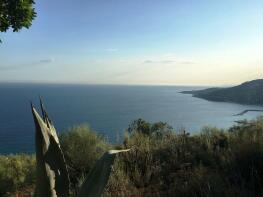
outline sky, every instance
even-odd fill
[[[105,84],[168,85],[207,85],[211,86],[232,85],[259,78],[263,78],[263,0],[131,0],[36,0],[36,7],[37,16],[30,29],[23,29],[18,33],[9,32],[5,33],[0,33],[0,37],[3,42],[0,46],[0,82],[64,83]]]

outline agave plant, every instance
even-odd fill
[[[45,109],[44,109],[42,101],[40,100],[41,109],[42,113],[42,118],[38,113],[35,108],[31,105],[36,130],[35,135],[36,156],[37,168],[37,178],[36,183],[35,196],[40,197],[69,197],[69,179],[67,167],[63,153],[59,141],[56,130]],[[107,152],[99,159],[91,170],[81,187],[78,197],[97,197],[101,196],[108,181],[113,163],[117,153],[129,151],[129,149],[125,150],[111,150]]]

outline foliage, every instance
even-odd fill
[[[119,185],[119,190],[127,193],[135,192],[136,195],[145,196],[150,192],[155,196],[262,196],[263,180],[263,119],[260,118],[245,125],[238,125],[232,128],[228,131],[221,130],[216,128],[206,127],[198,134],[191,136],[185,133],[177,134],[173,132],[161,138],[157,138],[148,133],[142,132],[142,128],[151,128],[153,124],[146,122],[142,122],[147,127],[140,127],[142,120],[138,121],[138,125],[134,124],[133,128],[140,128],[133,130],[132,134],[127,136],[125,140],[124,147],[134,147],[129,153],[121,156],[116,165],[124,167],[117,169],[122,172],[115,173],[124,175],[123,179],[127,181],[126,185]],[[115,184],[110,182],[107,196],[116,194],[113,185]]]
[[[111,147],[107,144],[105,140],[102,136],[98,135],[93,131],[92,131],[88,125],[81,125],[76,127],[71,128],[61,134],[60,139],[61,147],[65,156],[66,162],[68,166],[69,174],[72,186],[78,190],[79,181],[88,174],[91,169],[95,163],[103,154],[106,151]]]
[[[131,151],[125,154],[120,154],[116,159],[106,189],[102,195],[106,197],[113,196],[192,196],[196,197],[207,196],[262,196],[263,186],[263,118],[259,118],[255,120],[245,122],[236,125],[228,130],[216,129],[218,128],[205,127],[198,133],[194,135],[189,135],[186,133],[180,133],[174,132],[171,128],[167,134],[157,137],[150,132],[142,132],[142,129],[134,129],[131,133],[127,132],[123,144],[119,145],[122,148],[132,147]],[[76,180],[83,180],[85,176],[89,172],[91,168],[84,168],[89,163],[95,163],[96,161],[110,145],[105,142],[102,137],[98,136],[88,126],[81,126],[72,128],[60,136],[62,149],[67,156],[65,160],[70,162],[70,168],[69,173],[71,178],[75,176]],[[157,124],[139,120],[138,124],[142,123],[149,126],[143,127],[147,130]],[[99,150],[96,157],[90,157],[95,150]],[[74,184],[71,189],[75,190],[79,184]],[[133,128],[139,127],[134,123]],[[155,130],[162,130],[161,127]]]
[[[129,134],[140,133],[144,134],[142,135],[154,136],[160,138],[166,136],[164,135],[169,135],[172,131],[172,127],[166,123],[162,122],[157,122],[152,124],[146,121],[141,119],[137,119],[130,124],[127,130]]]
[[[33,155],[26,155],[22,154],[20,155],[16,155],[0,156],[0,196],[9,196],[10,193],[20,189],[31,185],[35,183],[35,162],[35,156]]]
[[[0,32],[5,32],[10,28],[15,32],[17,32],[24,27],[28,28],[32,25],[32,20],[37,16],[33,7],[34,3],[34,0],[0,0]]]

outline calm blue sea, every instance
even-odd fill
[[[7,153],[34,152],[34,127],[30,107],[31,100],[37,107],[39,103],[38,98],[40,95],[43,99],[47,110],[59,133],[72,126],[84,123],[88,123],[93,129],[107,137],[109,141],[114,142],[118,137],[116,136],[121,136],[130,123],[134,120],[140,118],[153,122],[158,121],[164,121],[168,123],[178,130],[184,128],[192,133],[197,132],[205,125],[227,128],[234,124],[235,120],[254,118],[262,114],[256,112],[252,112],[240,117],[232,116],[246,109],[263,109],[263,107],[241,105],[230,103],[211,102],[193,97],[189,95],[178,93],[183,90],[202,89],[201,87],[152,86],[121,86],[99,85],[52,85],[30,84],[0,84],[0,153]]]

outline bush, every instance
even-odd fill
[[[21,188],[34,184],[35,180],[35,166],[36,164],[34,155],[9,155],[5,156],[0,156],[0,196],[9,196],[11,192],[19,190]]]
[[[130,188],[134,191],[140,191],[141,196],[148,195],[144,192],[154,191],[154,196],[262,196],[263,180],[263,120],[259,119],[242,125],[238,125],[230,129],[230,132],[222,130],[216,128],[206,127],[197,135],[191,136],[186,133],[177,134],[170,128],[169,132],[163,132],[161,127],[156,129],[166,134],[161,137],[157,137],[151,132],[154,124],[142,120],[134,121],[132,125],[128,131],[132,131],[124,140],[124,148],[128,147],[132,147],[132,151],[120,157],[118,165],[122,164],[118,174],[121,174],[129,180],[127,184],[135,186]]]
[[[91,130],[89,126],[85,125],[74,127],[69,129],[59,136],[60,142],[65,158],[68,167],[70,179],[72,186],[73,190],[78,190],[78,186],[80,181],[84,180],[84,177],[88,174],[90,170],[97,160],[99,158],[103,155],[103,153],[109,149],[109,145],[108,145],[103,137],[97,134]]]
[[[167,135],[172,134],[170,133],[174,130],[173,129],[171,126],[164,122],[157,122],[152,124],[146,121],[141,119],[137,119],[130,124],[127,130],[129,134],[140,133],[149,136],[153,136],[159,138],[161,138]]]
[[[124,139],[124,143],[119,145],[120,148],[131,148],[131,151],[124,154],[120,154],[116,159],[113,168],[107,187],[103,195],[106,197],[111,196],[180,196],[188,197],[192,196],[196,197],[221,196],[263,196],[263,117],[256,120],[242,122],[232,127],[228,131],[210,127],[204,127],[201,132],[195,135],[190,135],[186,132],[180,133],[176,133],[168,124],[160,122],[156,123],[150,123],[140,119],[132,123],[129,128]],[[98,158],[107,150],[113,147],[105,141],[103,137],[95,133],[86,124],[78,127],[74,127],[63,133],[60,137],[61,146],[63,150],[69,169],[70,178],[72,183],[71,189],[73,195],[78,189],[78,184],[87,174]],[[34,160],[32,156],[20,155],[22,156],[0,156],[0,195],[7,195],[7,191],[14,191],[24,186],[31,185],[34,181],[34,165]]]

